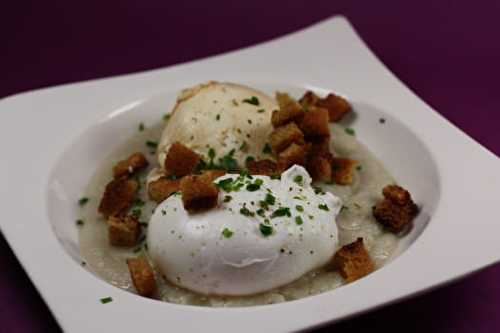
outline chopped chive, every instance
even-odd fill
[[[170,119],[171,115],[170,114],[166,114],[163,116],[163,120],[166,121],[168,121]]]
[[[303,224],[303,220],[300,216],[296,216],[295,219],[295,221],[297,225],[301,225]]]
[[[254,216],[255,214],[255,213],[250,211],[248,208],[244,207],[242,207],[239,212],[241,212],[239,213],[245,216]]]
[[[261,208],[256,211],[257,215],[261,216],[262,217],[266,216],[265,215],[265,213],[264,209]]]
[[[266,143],[263,148],[262,152],[265,154],[270,154],[272,153],[272,149],[269,143]]]
[[[359,171],[363,170],[362,169],[362,165],[358,165],[357,167],[356,165],[356,170]]]
[[[217,184],[216,182],[216,186],[220,188],[226,192],[231,192],[232,188],[233,179],[231,178],[227,178],[222,180],[220,180]]]
[[[85,197],[81,197],[83,198],[79,199],[78,204],[82,207],[86,205],[88,203],[89,199],[90,198]]]
[[[259,99],[255,96],[250,97],[252,98],[243,99],[242,103],[247,103],[252,105],[256,105],[256,106],[260,105]]]
[[[298,184],[302,184],[303,178],[303,176],[302,175],[299,175],[295,176],[293,180],[294,180],[294,182]]]
[[[300,205],[296,205],[295,207],[297,211],[302,212],[304,211],[304,207]]]
[[[355,130],[352,128],[345,128],[345,132],[349,135],[350,135],[354,136],[355,134]]]
[[[145,204],[145,202],[139,198],[138,198],[134,200],[133,205],[133,206],[140,207],[144,206]]]
[[[232,200],[232,196],[228,195],[224,196],[223,202],[226,203],[231,201]]]
[[[320,204],[319,203],[318,208],[322,210],[329,211],[329,209],[327,205],[325,204]]]
[[[76,222],[76,225],[81,226],[85,225],[84,224],[84,221],[82,219],[78,219]]]
[[[266,237],[272,234],[273,231],[273,227],[269,225],[261,223],[260,225],[259,223],[259,229],[263,236],[264,235]]]
[[[222,232],[222,235],[226,238],[230,238],[234,233],[234,232],[227,228],[224,228]]]
[[[150,148],[156,149],[158,146],[158,142],[150,140],[149,140],[147,141],[146,142],[146,146],[148,146]]]
[[[248,146],[247,142],[245,141],[243,141],[243,142],[239,148],[240,151],[244,151],[247,150]]]
[[[216,154],[214,149],[212,148],[211,147],[208,151],[208,156],[212,161],[215,158]]]
[[[216,120],[219,121],[221,116],[219,115],[221,114],[217,114],[216,116]]]
[[[265,112],[265,109],[261,109],[257,110],[258,113],[262,113]]]
[[[291,208],[285,207],[281,207],[277,209],[272,213],[271,218],[286,216],[289,217],[291,216],[290,209]]]
[[[139,125],[138,130],[142,132],[143,130],[144,132],[145,127],[144,123],[141,122]]]
[[[276,199],[272,194],[268,193],[267,193],[265,198],[265,202],[270,205],[274,205],[276,200]]]
[[[142,210],[137,208],[138,209],[133,209],[131,213],[135,218],[139,219],[142,214]]]
[[[247,164],[251,162],[255,161],[255,157],[249,155],[249,156],[246,157],[245,164]]]
[[[106,298],[101,298],[100,301],[102,304],[106,304],[111,302],[113,301],[112,297],[104,297]]]

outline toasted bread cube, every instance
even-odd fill
[[[166,177],[162,177],[157,180],[153,181],[148,184],[148,194],[150,199],[158,203],[162,202],[171,195],[176,192],[180,190],[180,179],[171,180]]]
[[[332,180],[332,167],[330,161],[326,158],[320,155],[316,156],[312,156],[307,162],[307,170],[311,176],[314,181],[318,181],[329,182]]]
[[[383,190],[383,194],[385,198],[376,204],[373,208],[373,215],[377,221],[392,232],[398,233],[411,223],[412,220],[416,215],[418,211],[418,207],[413,201],[409,192],[402,188],[396,185],[388,185]]]
[[[412,202],[411,196],[409,192],[403,188],[397,185],[389,185],[385,187],[384,187],[382,192],[383,192],[384,197],[397,204],[401,205],[405,205],[411,202]]]
[[[328,110],[330,122],[338,122],[347,114],[352,110],[350,105],[347,100],[340,96],[330,93],[324,98],[319,100],[317,104],[320,107],[326,108]]]
[[[286,93],[277,92],[276,97],[279,106],[279,110],[274,110],[271,118],[271,122],[274,127],[278,127],[286,124],[296,119],[301,117],[304,113],[303,107]]]
[[[205,179],[210,180],[208,181],[212,182],[216,179],[226,174],[226,172],[225,170],[221,170],[215,169],[213,170],[206,170],[202,172],[201,176]]]
[[[278,170],[282,172],[290,167],[295,164],[305,166],[306,164],[306,159],[309,147],[309,145],[300,145],[292,143],[289,147],[280,153],[278,157]]]
[[[322,156],[330,160],[333,156],[330,152],[330,137],[328,136],[323,137],[312,138],[307,141],[311,144],[310,155],[313,156]]]
[[[133,154],[126,159],[118,162],[113,168],[113,174],[114,178],[118,178],[124,176],[129,176],[137,172],[146,168],[150,164],[142,153],[137,152]]]
[[[135,246],[140,235],[141,231],[140,225],[136,217],[130,215],[128,216],[113,216],[109,217],[107,221],[108,227],[108,235],[109,243],[114,246],[125,247]]]
[[[311,106],[298,123],[299,127],[303,133],[307,137],[330,137],[328,109]]]
[[[333,179],[337,184],[342,185],[348,185],[352,183],[353,179],[354,170],[357,165],[357,161],[346,158],[338,158],[334,157],[332,160],[332,173]]]
[[[115,179],[108,183],[106,187],[98,209],[99,212],[106,218],[112,215],[118,215],[124,213],[131,205],[139,185],[136,180],[126,178],[125,176],[121,178]]]
[[[135,288],[139,295],[146,297],[152,297],[156,289],[156,283],[154,273],[152,268],[146,258],[142,257],[138,257],[136,258],[129,258],[126,260],[132,281]]]
[[[247,163],[247,167],[251,175],[266,175],[268,176],[275,175],[278,173],[278,168],[277,163],[271,160],[267,159],[262,159],[264,160],[252,161],[251,161]]]
[[[217,206],[218,198],[218,189],[208,177],[191,175],[193,176],[187,176],[181,179],[180,186],[184,208],[191,213],[209,209]]]
[[[295,143],[299,144],[304,143],[304,136],[302,132],[295,123],[292,122],[277,128],[271,133],[269,138],[270,140],[270,144],[273,149],[276,153],[279,153],[289,146],[290,144]]]
[[[355,242],[344,246],[335,253],[333,260],[334,267],[338,269],[340,274],[348,283],[356,280],[370,273],[374,270],[374,266],[373,262],[364,246],[362,238],[358,238]]]
[[[164,168],[167,175],[172,175],[180,177],[190,174],[194,171],[199,162],[201,158],[197,153],[178,142],[174,142],[170,147],[164,162]]]
[[[307,108],[310,106],[316,106],[320,99],[315,93],[311,91],[307,91],[301,98],[299,101],[299,102],[303,107]]]

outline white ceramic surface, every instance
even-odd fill
[[[344,18],[336,17],[304,30],[264,44],[219,56],[163,69],[113,78],[85,82],[20,94],[0,101],[0,147],[2,151],[0,200],[4,203],[0,227],[10,245],[64,330],[75,332],[136,332],[145,329],[167,329],[171,331],[216,331],[220,332],[295,331],[341,319],[435,287],[494,263],[500,258],[500,226],[496,212],[500,202],[500,160],[446,121],[398,81],[365,46]],[[211,79],[240,82],[268,92],[278,89],[300,94],[304,89],[333,90],[347,96],[354,104],[357,116],[350,120],[359,137],[388,167],[401,184],[409,188],[423,210],[415,222],[415,227],[400,243],[399,256],[382,269],[352,284],[315,296],[282,304],[225,309],[175,305],[142,298],[109,285],[80,266],[75,225],[77,201],[98,162],[137,129],[138,122],[153,123],[170,108],[179,89]],[[103,305],[98,299],[113,296],[114,302]],[[382,126],[378,121],[381,116],[387,120]]]

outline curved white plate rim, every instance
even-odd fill
[[[0,143],[3,155],[0,171],[4,185],[0,190],[0,199],[9,206],[4,207],[4,218],[0,223],[2,231],[26,271],[64,329],[73,331],[106,330],[136,331],[144,328],[145,322],[152,327],[170,325],[187,330],[215,327],[220,331],[254,331],[259,328],[268,331],[286,331],[302,329],[355,314],[445,283],[498,261],[500,225],[495,220],[494,212],[499,203],[500,179],[500,162],[498,158],[454,127],[417,97],[386,69],[357,36],[345,18],[335,17],[303,30],[269,42],[234,52],[159,70],[44,89],[13,96],[0,101],[0,127],[3,138]],[[388,112],[414,131],[430,150],[438,165],[442,190],[441,201],[426,230],[412,246],[390,265],[351,285],[335,290],[335,298],[328,293],[276,306],[270,306],[230,309],[213,309],[167,304],[141,298],[113,287],[83,272],[61,249],[47,221],[45,200],[47,178],[53,165],[68,143],[85,129],[124,105],[141,100],[157,92],[184,86],[211,79],[234,81],[274,81],[277,76],[280,81],[300,86],[323,87],[345,92],[356,91],[356,99]],[[112,296],[115,302],[102,306],[96,297],[83,297],[87,295]],[[21,128],[29,135],[21,138]],[[64,275],[57,268],[64,267]],[[394,280],[403,277],[406,281]]]

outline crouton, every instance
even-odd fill
[[[303,107],[307,108],[310,106],[316,106],[318,102],[321,99],[315,93],[311,91],[307,91],[301,98],[299,101],[299,102]]]
[[[328,159],[320,155],[315,155],[310,158],[307,162],[307,170],[311,176],[314,181],[318,181],[329,182],[332,180],[332,165]]]
[[[317,106],[322,107],[327,109],[329,114],[329,122],[337,122],[341,120],[345,115],[351,111],[351,107],[347,100],[337,95],[330,93],[325,98],[321,99],[317,102]]]
[[[307,141],[311,144],[311,148],[309,152],[311,156],[322,156],[330,160],[333,156],[330,152],[330,137],[324,136],[326,137],[322,137],[312,138]]]
[[[215,207],[218,201],[218,189],[211,180],[205,177],[191,175],[193,176],[187,176],[181,179],[180,186],[184,208],[191,213],[209,209]]]
[[[146,258],[142,257],[138,257],[136,258],[129,258],[126,260],[132,281],[135,288],[138,294],[145,297],[152,297],[156,289],[156,283],[154,273],[152,268]]]
[[[108,235],[109,243],[114,246],[125,247],[135,246],[140,235],[141,231],[140,225],[136,217],[130,215],[128,216],[113,216],[109,217],[107,221],[108,227]]]
[[[370,273],[374,270],[374,264],[363,244],[363,238],[359,238],[354,242],[344,246],[335,253],[333,260],[333,266],[338,270],[340,274],[348,283],[356,280]]]
[[[226,171],[224,170],[212,169],[214,170],[206,170],[202,172],[201,176],[211,182],[212,182],[216,179],[226,174]]]
[[[271,146],[276,153],[279,153],[289,146],[290,144],[295,143],[299,144],[304,143],[304,136],[301,130],[297,126],[296,124],[292,122],[274,129],[269,138]]]
[[[271,160],[267,159],[263,159],[263,160],[254,161],[250,161],[247,163],[247,167],[251,175],[264,175],[268,176],[275,175],[278,173],[278,168],[277,163]]]
[[[353,179],[354,170],[357,165],[357,161],[346,158],[338,158],[334,157],[332,160],[332,173],[333,179],[337,184],[342,185],[347,185],[352,183]]]
[[[138,182],[135,180],[124,177],[115,179],[108,183],[106,187],[97,211],[107,218],[112,215],[118,215],[123,213],[131,206],[135,194],[139,186]]]
[[[309,145],[300,145],[293,143],[287,148],[278,155],[278,170],[283,171],[295,164],[302,165],[304,166],[306,163],[306,159],[309,147]]]
[[[199,155],[179,142],[174,142],[169,149],[164,162],[164,168],[167,175],[172,175],[180,177],[190,174],[194,171],[199,162],[201,158]]]
[[[148,184],[148,194],[150,199],[158,203],[162,202],[164,200],[174,193],[180,190],[180,179],[169,179],[166,177],[162,177],[157,180],[153,181]]]
[[[328,110],[329,118],[329,122],[336,122],[340,120],[348,113],[352,110],[350,105],[347,100],[333,93],[328,94],[325,98],[321,98],[311,91],[307,91],[299,101],[301,105],[307,108],[314,106],[324,108]]]
[[[274,127],[278,127],[286,124],[296,119],[301,117],[304,113],[302,106],[287,94],[283,93],[277,92],[276,97],[279,106],[279,110],[274,110],[271,118],[271,122]]]
[[[300,129],[306,137],[326,137],[330,136],[329,123],[328,109],[311,106],[298,123]]]
[[[113,174],[114,178],[118,178],[124,176],[128,176],[146,168],[149,164],[145,156],[141,153],[138,152],[133,154],[126,159],[118,162],[113,168]]]
[[[389,230],[396,233],[400,232],[408,225],[409,225],[418,212],[418,208],[412,199],[410,193],[401,187],[394,185],[389,185],[384,188],[383,191],[384,198],[373,207],[373,215],[378,222]]]

